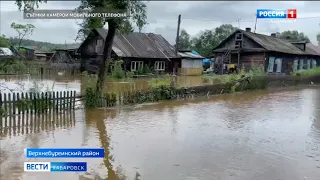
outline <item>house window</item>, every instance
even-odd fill
[[[277,67],[276,66],[276,71],[277,73],[281,73],[282,69],[282,60],[283,59],[279,58],[277,59],[276,59],[275,63]]]
[[[304,65],[304,60],[302,59],[300,59],[299,64],[299,70],[302,70]]]
[[[273,72],[274,66],[275,57],[270,57],[269,59],[268,72]]]
[[[131,71],[136,71],[140,69],[141,68],[143,68],[143,61],[132,61],[131,64]]]
[[[165,70],[165,61],[156,61],[155,64],[155,70],[162,71],[160,70]]]
[[[310,69],[311,67],[311,60],[307,60],[307,69]]]
[[[312,68],[316,68],[317,67],[317,63],[316,60],[312,60]]]

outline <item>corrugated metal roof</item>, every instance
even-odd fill
[[[244,34],[247,37],[251,39],[263,47],[265,50],[270,51],[279,52],[288,54],[303,55],[307,55],[311,54],[309,52],[300,50],[299,48],[295,46],[290,42],[279,38],[261,34],[250,32],[245,31],[240,29],[239,29],[236,31],[226,39],[220,43],[220,45],[215,48],[214,51],[215,52],[221,51],[221,49],[219,48],[225,41],[234,36],[235,33],[239,33],[240,32]]]
[[[141,33],[135,32],[127,34],[121,34],[117,32],[114,41],[112,50],[120,57],[130,57],[153,58],[161,58],[165,59],[174,58],[179,58],[179,56],[176,56],[174,47],[164,38],[160,34],[146,33]],[[96,31],[105,39],[107,35],[107,30],[102,28],[96,29]]]
[[[311,54],[318,55],[320,55],[320,46],[317,46],[311,43],[307,43],[306,46],[306,51]]]
[[[270,51],[280,52],[290,54],[296,54],[300,55],[307,54],[289,42],[278,38],[261,34],[253,33],[254,32],[249,32],[242,30],[238,30],[240,31],[248,37],[250,38],[259,44],[267,50]]]
[[[180,52],[177,54],[183,58],[198,59],[200,60],[203,59],[205,58],[200,55],[194,54],[191,52]]]

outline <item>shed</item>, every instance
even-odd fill
[[[181,67],[179,70],[179,74],[182,75],[201,75],[203,71],[203,62],[202,62],[205,58],[200,55],[195,51],[179,51],[178,55],[181,56]]]

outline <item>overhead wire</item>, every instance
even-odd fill
[[[240,20],[242,19],[238,20],[216,20],[206,19],[190,18],[183,18],[183,20],[189,20],[202,21],[219,22],[231,23],[244,22],[255,22],[255,20]],[[300,20],[309,19],[320,18],[320,16],[314,16],[312,17],[304,17],[292,19],[289,20]],[[165,19],[167,20],[162,19],[158,19],[154,21],[161,22],[173,21],[174,20]],[[268,19],[264,19],[262,20],[266,20]]]

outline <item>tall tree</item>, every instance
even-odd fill
[[[191,47],[192,49],[191,45],[191,41],[190,36],[187,32],[186,30],[182,29],[179,37],[179,50],[189,50]]]
[[[320,31],[317,35],[318,46],[319,44],[320,46]]]
[[[137,0],[81,0],[81,3],[78,9],[81,10],[87,10],[93,12],[108,12],[112,11],[117,10],[129,11],[131,20],[136,23],[141,32],[142,27],[147,24],[146,19],[147,18],[146,11],[146,6],[145,2]],[[111,56],[112,46],[116,30],[120,28],[122,23],[127,19],[103,18],[91,18],[84,21],[83,27],[88,28],[101,28],[107,24],[108,26],[108,32],[104,43],[103,58],[103,63],[100,67],[96,87],[96,92],[100,94],[102,91],[105,80],[107,69],[109,65],[111,60]],[[28,10],[32,10],[36,7],[37,8],[39,3],[46,2],[41,0],[16,0],[16,4],[18,5],[19,9]]]
[[[31,35],[32,35],[33,32],[35,28],[35,26],[31,24],[18,24],[14,22],[11,24],[11,28],[13,28],[17,33],[18,34],[17,39],[19,39],[18,46],[19,47],[21,46],[21,42],[26,38]]]
[[[200,32],[196,37],[192,39],[191,43],[193,48],[203,56],[208,57],[210,57],[212,54],[212,49],[213,49],[217,46],[225,39],[233,33],[233,32],[238,29],[229,24],[224,24],[212,30],[205,30]]]
[[[287,30],[289,31],[280,32],[282,33],[277,33],[277,37],[281,39],[293,41],[307,41],[309,44],[310,40],[304,33],[300,32],[300,33],[296,30],[291,30],[293,31]]]
[[[192,45],[195,51],[196,51],[203,56],[207,57],[212,55],[212,50],[217,44],[218,46],[218,42],[216,39],[215,34],[213,30],[203,30],[205,31],[201,31],[196,37],[192,39]]]
[[[219,44],[220,43],[234,32],[239,28],[237,28],[235,27],[230,24],[224,24],[220,26],[216,28],[215,29],[214,31],[215,33],[216,42],[217,40]]]

